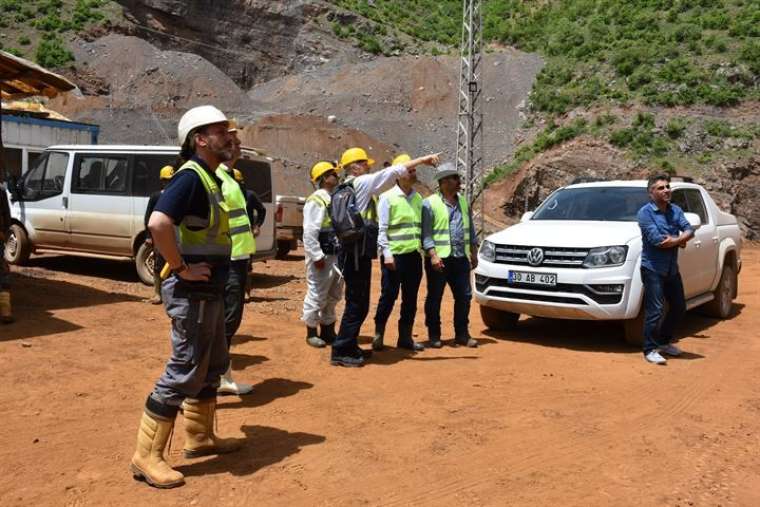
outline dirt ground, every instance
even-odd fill
[[[246,439],[245,448],[235,455],[186,460],[181,457],[183,423],[179,417],[169,461],[186,475],[186,486],[161,492],[133,480],[128,468],[143,403],[169,354],[168,323],[162,308],[144,303],[151,289],[138,284],[130,264],[63,257],[40,257],[16,274],[15,308],[19,323],[0,329],[0,401],[3,430],[0,434],[0,506],[45,505],[95,506],[122,505],[579,505],[760,506],[760,316],[760,248],[746,249],[734,318],[717,322],[690,311],[685,321],[680,345],[689,353],[661,368],[644,363],[640,352],[624,345],[617,325],[524,318],[515,332],[500,335],[485,331],[474,304],[471,329],[482,345],[478,349],[446,348],[410,355],[391,349],[379,354],[363,369],[343,369],[328,366],[329,351],[307,348],[299,318],[303,289],[301,256],[257,265],[255,299],[248,307],[232,356],[237,378],[256,385],[252,396],[221,398],[218,414],[219,433]],[[421,310],[415,332],[424,340]],[[451,300],[447,294],[445,322],[451,319]],[[372,333],[370,319],[362,334]]]

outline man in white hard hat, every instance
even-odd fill
[[[470,278],[470,270],[477,267],[477,241],[471,211],[465,198],[459,192],[461,185],[460,176],[452,163],[440,165],[434,177],[439,185],[439,191],[424,199],[422,209],[422,246],[426,254],[425,269],[427,284],[427,295],[425,303],[425,319],[431,347],[438,348],[442,347],[440,310],[441,302],[446,285],[450,285],[454,298],[454,323],[455,337],[452,346],[461,345],[477,348],[477,341],[469,336],[469,313],[472,294]]]
[[[343,286],[342,279],[336,265],[338,244],[329,213],[332,192],[338,184],[338,169],[333,162],[322,161],[315,164],[311,170],[310,177],[312,184],[318,189],[306,199],[303,211],[303,239],[306,267],[307,291],[304,299],[302,319],[306,326],[306,343],[313,347],[322,348],[335,339],[335,307],[341,298]]]
[[[161,376],[146,401],[131,465],[133,476],[161,489],[175,487],[184,483],[183,475],[169,467],[162,455],[172,432],[177,412],[182,408],[185,422],[185,457],[191,457],[232,452],[240,447],[240,441],[218,438],[214,432],[214,415],[219,378],[227,370],[229,359],[225,337],[223,292],[228,273],[232,246],[230,238],[227,206],[221,191],[221,182],[214,173],[220,163],[233,157],[234,147],[226,116],[213,106],[201,106],[190,110],[179,120],[178,135],[182,148],[181,155],[185,162],[177,171],[159,199],[149,220],[149,229],[155,245],[168,264],[171,274],[162,284],[162,297],[168,315],[172,321],[171,333],[172,353]]]

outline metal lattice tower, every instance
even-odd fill
[[[482,149],[483,119],[481,100],[482,91],[480,70],[482,58],[482,0],[463,0],[463,16],[462,37],[460,51],[460,74],[456,163],[457,169],[464,178],[464,190],[466,198],[473,209],[474,217],[479,232],[483,230],[482,200],[479,212],[472,206],[482,193],[483,171]]]

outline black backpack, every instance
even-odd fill
[[[357,207],[355,190],[350,182],[339,185],[332,195],[329,210],[332,226],[341,247],[352,246],[356,245],[363,239],[365,230],[365,223]]]

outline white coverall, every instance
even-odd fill
[[[336,320],[335,307],[342,297],[343,281],[337,268],[337,255],[325,255],[320,246],[319,235],[327,208],[315,199],[307,199],[303,211],[303,241],[305,253],[307,290],[304,301],[302,320],[308,327],[316,328],[318,324],[325,325],[333,324]],[[319,189],[313,194],[321,198],[324,202],[329,203],[331,199],[330,193],[323,189]],[[324,258],[325,264],[322,269],[318,269],[314,263]]]

